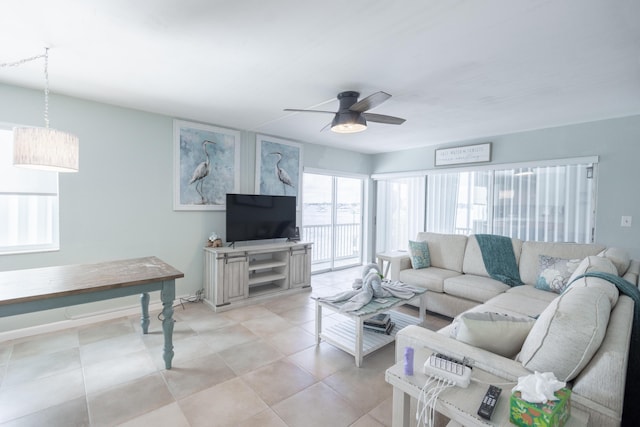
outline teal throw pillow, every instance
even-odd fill
[[[562,293],[569,284],[569,279],[580,263],[581,259],[565,259],[553,257],[545,255],[539,255],[538,278],[535,286],[536,288],[557,293]]]
[[[426,241],[409,241],[409,246],[411,262],[414,269],[418,269],[427,268],[431,266],[429,249]]]

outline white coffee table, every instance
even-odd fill
[[[356,366],[361,367],[363,357],[377,350],[394,341],[397,331],[409,325],[421,324],[424,320],[426,305],[426,289],[408,300],[393,297],[383,298],[387,302],[379,303],[374,300],[356,312],[339,312],[345,316],[344,320],[323,330],[322,325],[322,309],[327,308],[337,312],[345,302],[335,303],[320,300],[312,296],[316,301],[316,339],[317,345],[323,340],[354,356]],[[396,323],[390,335],[366,330],[363,325],[365,320],[383,312],[390,312],[391,321]],[[416,300],[419,299],[419,317],[412,316],[392,310],[393,308]]]

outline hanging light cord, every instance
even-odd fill
[[[45,89],[44,87],[45,100],[44,119],[46,128],[49,128],[48,102],[49,94],[49,87],[48,64],[48,52],[49,48],[47,46],[45,49],[45,53],[16,61],[7,63],[0,63],[0,68],[9,67],[14,67],[19,66],[32,61],[44,58]]]

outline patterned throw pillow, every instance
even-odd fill
[[[545,255],[539,255],[538,278],[535,286],[536,288],[557,293],[562,293],[569,283],[569,279],[580,263],[581,259],[571,259],[571,260],[553,257]]]
[[[427,268],[431,266],[430,259],[430,255],[428,245],[426,241],[409,241],[409,248],[411,261],[413,269],[418,269]]]

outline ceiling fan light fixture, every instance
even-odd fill
[[[355,133],[359,132],[364,131],[367,127],[366,121],[362,115],[358,113],[348,112],[338,112],[335,116],[332,122],[331,127],[331,131],[338,133]]]

